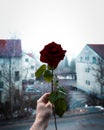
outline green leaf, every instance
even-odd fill
[[[67,108],[67,104],[66,99],[64,94],[57,90],[58,91],[54,91],[50,94],[49,99],[52,104],[54,104],[55,108],[55,113],[61,117],[62,117]]]
[[[51,82],[53,78],[53,74],[48,70],[46,70],[44,74],[44,80],[47,82]]]
[[[67,109],[67,104],[65,99],[57,99],[54,105],[55,105],[55,113],[61,117],[62,117],[64,113]]]
[[[37,71],[35,72],[35,76],[38,78],[42,76],[46,69],[46,65],[44,63],[43,65],[39,67]]]
[[[55,104],[55,100],[56,101],[58,97],[58,93],[59,92],[55,91],[51,93],[49,97],[50,102],[54,104]]]

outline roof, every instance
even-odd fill
[[[0,57],[20,57],[22,54],[21,44],[21,40],[19,39],[0,39]]]
[[[94,50],[97,54],[103,58],[104,58],[104,44],[87,44],[90,48]]]

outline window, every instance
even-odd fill
[[[85,72],[89,72],[88,73],[90,72],[90,68],[88,67],[89,68],[85,68]]]
[[[34,73],[31,73],[31,77],[34,77]]]
[[[90,81],[88,81],[88,85],[90,85]]]
[[[92,63],[94,63],[95,65],[96,61],[96,57],[92,57]]]
[[[90,68],[88,66],[88,72],[90,72]]]
[[[34,68],[34,66],[32,64],[31,67],[32,71]]]
[[[19,71],[15,71],[15,81],[18,81],[19,79]]]
[[[82,62],[83,58],[84,57],[80,57],[80,62]]]
[[[90,85],[90,81],[88,80],[86,80],[86,84],[89,85]]]
[[[25,58],[25,62],[29,62],[29,59],[27,58]]]
[[[87,61],[89,61],[89,56],[86,56],[85,59]]]

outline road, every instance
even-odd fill
[[[59,119],[58,122],[58,130],[104,130],[104,113],[100,114],[93,114],[81,116],[69,117],[70,118]],[[51,126],[50,124],[47,130],[53,130],[53,124],[51,121]]]
[[[57,119],[58,129],[59,130],[104,130],[104,112],[100,113],[92,114],[83,115],[75,116],[72,116],[60,118]],[[29,130],[29,129],[31,126],[33,122],[34,121],[23,121],[25,122],[18,121],[20,122],[15,122],[10,125],[0,126],[0,129],[3,130],[12,130],[10,129],[17,130]],[[54,123],[53,119],[51,119],[49,123],[49,125],[47,129],[48,130],[55,130]]]

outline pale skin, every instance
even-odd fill
[[[52,105],[50,101],[48,100],[49,94],[50,93],[45,93],[44,95],[39,98],[37,102],[36,117],[34,122],[30,129],[31,130],[46,130],[47,126],[48,126],[48,123],[52,113]]]

